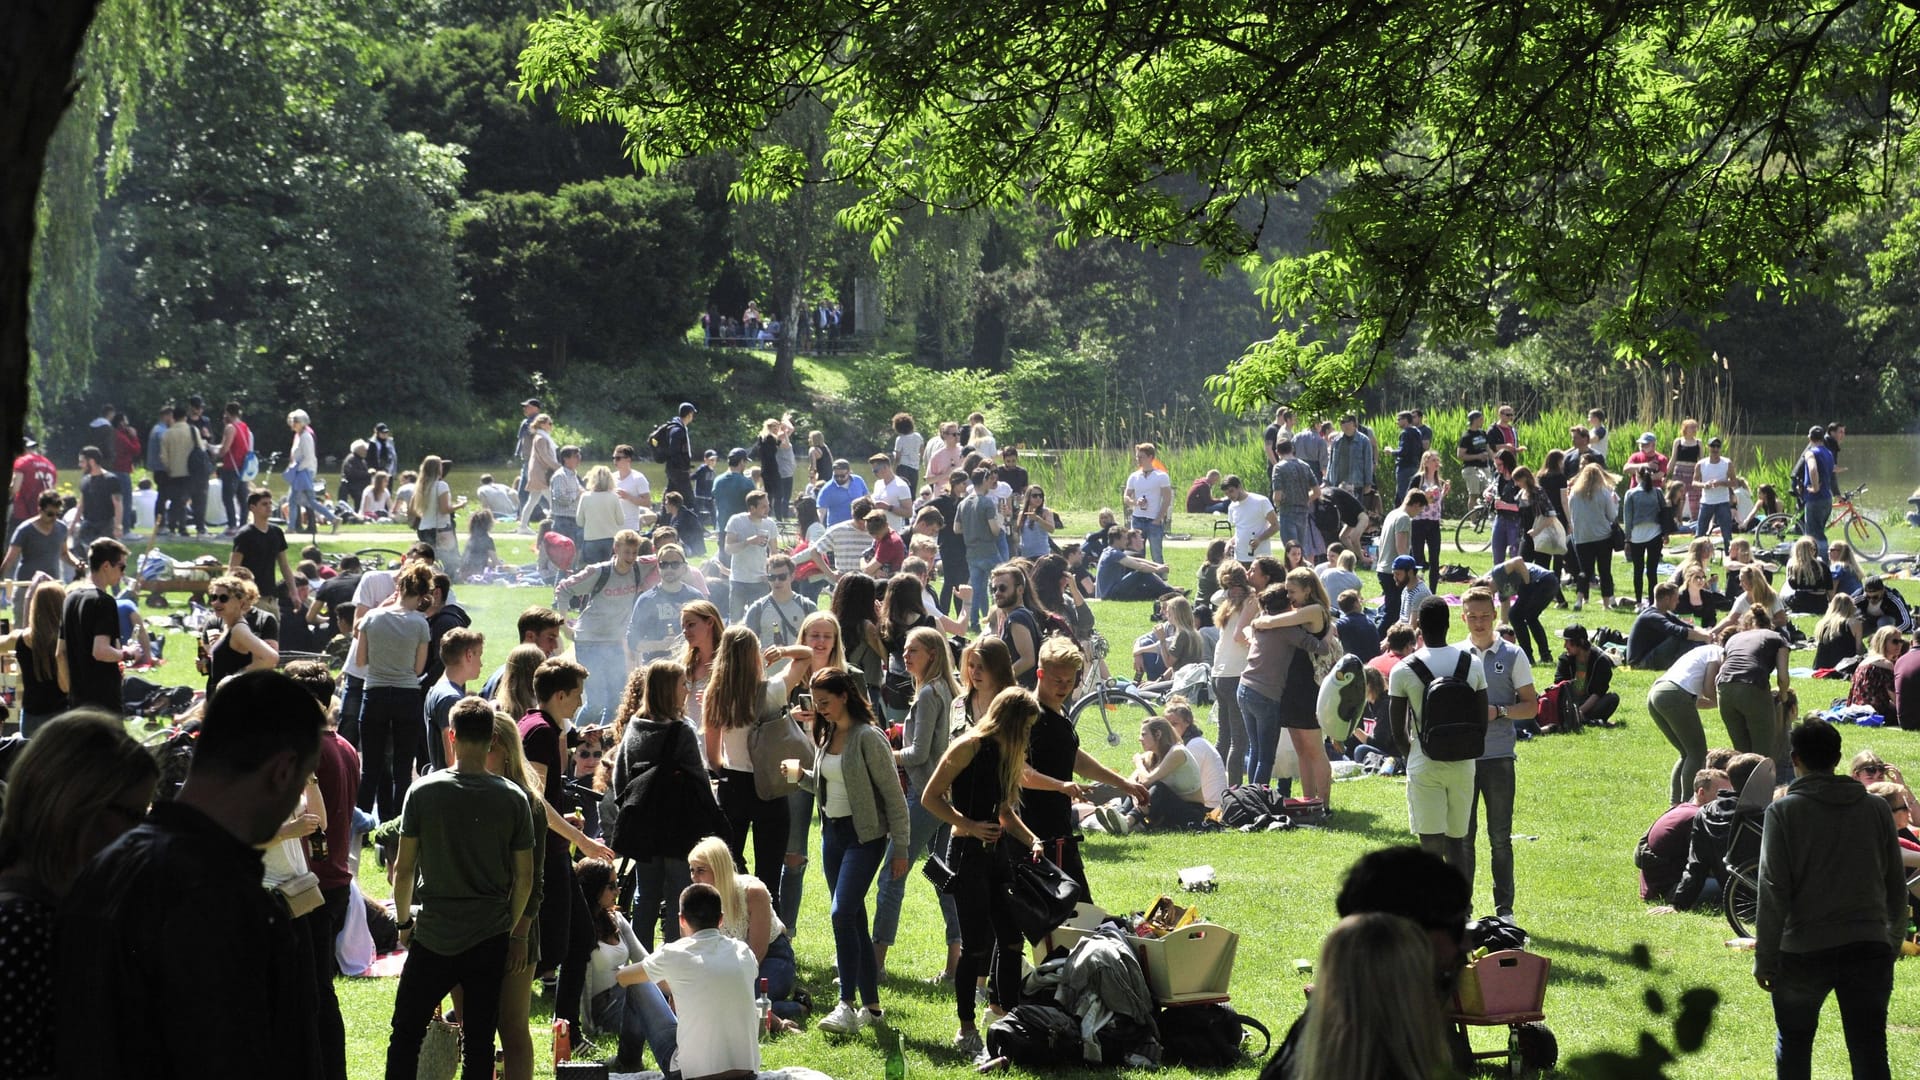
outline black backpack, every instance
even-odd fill
[[[1228,1067],[1240,1062],[1245,1029],[1259,1032],[1265,1043],[1255,1057],[1264,1057],[1271,1049],[1271,1033],[1260,1021],[1237,1013],[1231,1006],[1218,1003],[1170,1006],[1159,1011],[1157,1018],[1158,1032],[1164,1055],[1163,1063],[1198,1068]]]
[[[1231,829],[1253,824],[1263,817],[1268,818],[1284,813],[1282,798],[1271,789],[1260,785],[1243,784],[1228,788],[1222,795],[1219,809],[1222,823]]]
[[[674,744],[680,739],[697,737],[686,723],[674,723],[663,733],[648,732],[641,737],[650,741],[639,750],[643,756],[616,794],[611,816],[606,818],[607,842],[621,858],[683,858],[699,840],[717,829],[722,822],[712,790],[704,775],[695,776],[675,764]]]
[[[671,440],[671,429],[675,422],[671,420],[657,427],[647,438],[647,445],[652,459],[655,463],[664,464],[669,461]]]
[[[1407,663],[1424,684],[1425,692],[1417,718],[1417,736],[1421,750],[1429,760],[1447,762],[1475,760],[1483,753],[1487,722],[1479,703],[1479,693],[1468,681],[1472,656],[1462,648],[1456,669],[1453,673],[1436,678],[1422,659],[1410,658]]]
[[[991,1057],[1005,1057],[1017,1065],[1041,1067],[1084,1064],[1084,1053],[1079,1021],[1058,1008],[1030,1003],[1019,1005],[989,1026],[984,1036],[988,1053]]]

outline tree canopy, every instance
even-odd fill
[[[986,5],[958,0],[832,0],[797,6],[771,0],[651,1],[596,14],[573,7],[535,22],[520,61],[524,88],[555,92],[567,118],[620,124],[630,157],[647,169],[727,148],[742,154],[739,195],[780,197],[819,182],[849,183],[861,193],[839,220],[888,244],[910,208],[1045,207],[1063,243],[1094,236],[1203,248],[1213,268],[1238,263],[1255,272],[1280,325],[1214,382],[1223,404],[1240,408],[1286,394],[1313,408],[1351,397],[1389,350],[1407,341],[1489,341],[1505,312],[1544,318],[1582,307],[1591,331],[1621,359],[1700,359],[1702,330],[1738,291],[1792,298],[1833,284],[1825,227],[1835,216],[1869,210],[1907,180],[1906,132],[1915,94],[1915,10],[1888,0],[1838,0],[1810,5],[1728,0],[1650,0],[1558,5],[1362,0],[1274,5],[1235,0],[1022,0]],[[829,147],[814,170],[802,146],[780,140],[778,119],[813,101],[827,107]],[[1302,194],[1322,192],[1308,243],[1278,252],[1262,246],[1265,232]]]

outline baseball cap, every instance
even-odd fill
[[[1477,408],[1472,410],[1471,409],[1467,415],[1469,419],[1478,418],[1484,418],[1484,412]]]
[[[36,449],[38,445],[37,441],[29,435],[23,435],[22,442],[24,449],[29,450]]]
[[[729,464],[746,461],[750,456],[747,449],[736,447],[729,451],[728,458]]]
[[[1652,432],[1643,432],[1639,437],[1638,442],[1644,444],[1657,442],[1657,436]]]
[[[1584,648],[1589,646],[1589,635],[1587,629],[1582,625],[1576,623],[1568,625],[1562,629],[1560,636],[1562,640],[1574,642]]]
[[[377,422],[374,429],[376,433],[383,434],[391,433],[388,425],[384,422]]]
[[[1724,445],[1721,437],[1717,436],[1713,436],[1708,441],[1707,445],[1710,447],[1720,447]]]
[[[523,407],[544,408],[541,400],[537,398],[529,398],[522,402]]]
[[[189,396],[188,403],[189,407],[199,408],[204,407],[205,403],[204,398],[198,393]]]
[[[682,413],[690,411],[697,413],[699,410],[692,402],[682,402],[679,406],[677,412]]]
[[[1410,555],[1399,555],[1393,560],[1391,570],[1416,570],[1420,568],[1417,559]]]

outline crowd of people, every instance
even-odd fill
[[[1798,480],[1810,529],[1779,568],[1734,532],[1735,477],[1718,440],[1685,425],[1670,457],[1644,435],[1615,477],[1602,415],[1529,468],[1506,405],[1487,428],[1476,409],[1455,448],[1468,487],[1495,513],[1493,568],[1457,597],[1437,598],[1440,512],[1452,488],[1418,412],[1399,413],[1392,503],[1377,485],[1379,444],[1357,417],[1303,424],[1283,408],[1267,431],[1267,483],[1209,474],[1190,484],[1183,510],[1224,513],[1233,537],[1213,543],[1191,590],[1171,583],[1164,553],[1176,489],[1149,442],[1092,534],[1072,539],[1013,445],[1000,445],[982,414],[932,424],[932,440],[904,413],[861,471],[787,416],[766,419],[749,445],[695,454],[693,403],[603,465],[555,439],[542,401],[525,400],[512,485],[483,476],[461,556],[447,462],[432,455],[403,475],[386,425],[351,446],[336,500],[318,497],[314,435],[304,412],[289,413],[284,497],[245,478],[254,451],[236,405],[208,438],[197,398],[157,439],[235,470],[229,567],[208,588],[197,740],[187,784],[140,825],[158,778],[130,765],[81,809],[100,824],[45,864],[6,846],[15,802],[44,798],[17,765],[0,834],[0,875],[28,860],[36,886],[0,893],[0,909],[57,982],[50,927],[82,908],[149,899],[165,874],[201,872],[212,885],[251,874],[275,902],[237,911],[268,970],[231,989],[256,1038],[305,1038],[315,1073],[344,1076],[331,978],[362,834],[381,835],[406,962],[394,1007],[387,1075],[411,1078],[433,1013],[455,988],[470,1076],[492,1075],[496,1035],[509,1077],[530,1075],[529,998],[544,981],[572,1044],[609,1039],[616,1063],[695,1077],[758,1068],[758,1033],[807,1018],[792,947],[810,866],[825,878],[839,998],[813,1022],[850,1037],[885,1017],[880,991],[914,865],[934,855],[961,1052],[982,1052],[982,1018],[1018,1004],[1024,940],[1000,898],[1014,858],[1046,857],[1089,899],[1082,833],[1207,827],[1235,786],[1271,787],[1332,815],[1334,767],[1406,774],[1412,869],[1462,887],[1457,912],[1355,907],[1327,943],[1327,974],[1423,938],[1381,910],[1445,930],[1474,893],[1477,833],[1485,825],[1494,910],[1514,914],[1513,817],[1517,740],[1566,714],[1603,725],[1620,705],[1609,679],[1617,664],[1659,670],[1647,708],[1679,754],[1669,785],[1674,814],[1721,799],[1719,779],[1768,759],[1775,773],[1832,771],[1822,737],[1780,723],[1791,611],[1817,614],[1821,666],[1850,673],[1855,695],[1920,727],[1920,663],[1907,660],[1905,603],[1820,534],[1812,506],[1833,487],[1832,449],[1815,428]],[[123,627],[125,477],[87,446],[77,528],[63,536],[52,463],[19,462],[6,569],[35,580],[13,600],[28,760],[83,738],[103,760],[124,752],[95,714],[126,709],[121,665],[144,654]],[[1082,749],[1067,707],[1106,664],[1093,601],[1154,601],[1156,628],[1129,644],[1137,681],[1174,690],[1123,772]],[[482,679],[485,639],[455,595],[498,568],[490,529],[507,521],[535,536],[554,599],[521,612],[506,662]],[[417,537],[397,568],[328,567],[316,548],[289,559],[288,529],[351,515],[407,521]],[[1629,556],[1639,608],[1620,660],[1574,624],[1555,655],[1540,617],[1570,586],[1612,608],[1614,553]],[[18,1025],[0,1060],[23,1062],[19,1075],[74,1074],[48,1023]],[[1789,958],[1827,940],[1788,919],[1762,956],[1765,980],[1791,979]],[[1741,759],[1712,766],[1698,711],[1718,707]],[[146,919],[75,946],[94,962],[156,930]],[[184,532],[201,525],[192,488],[169,481],[164,521]],[[124,1068],[136,1046],[113,1038],[73,1053],[90,1069]],[[1670,580],[1658,574],[1666,539],[1689,521],[1697,541]],[[1314,1019],[1288,1039],[1307,1062],[1341,1037]],[[635,463],[643,454],[666,467],[659,497]],[[1212,701],[1215,734],[1202,730],[1187,693]],[[62,988],[39,1004],[84,1004],[88,990]],[[1417,1034],[1392,1051],[1418,1061],[1432,1049]],[[1371,1007],[1330,993],[1320,1015]],[[1669,849],[1693,818],[1655,826]],[[332,638],[340,667],[287,656],[322,653]],[[273,725],[246,723],[267,702],[282,712]],[[224,1046],[237,1062],[267,1043]]]

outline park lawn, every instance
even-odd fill
[[[1515,833],[1518,920],[1554,965],[1545,1011],[1566,1057],[1603,1049],[1631,1050],[1644,1029],[1672,1042],[1669,1022],[1648,1015],[1642,997],[1655,986],[1671,1001],[1684,988],[1709,985],[1723,1000],[1704,1050],[1668,1070],[1676,1078],[1767,1074],[1773,1035],[1769,1000],[1751,980],[1751,954],[1725,947],[1732,932],[1719,914],[1649,915],[1637,896],[1631,849],[1648,824],[1661,812],[1674,753],[1649,722],[1643,700],[1655,674],[1621,670],[1615,678],[1625,727],[1521,743]],[[1336,783],[1332,828],[1252,836],[1230,833],[1088,837],[1086,855],[1093,893],[1108,909],[1140,910],[1175,887],[1177,869],[1207,863],[1215,867],[1219,891],[1194,897],[1204,916],[1241,934],[1232,990],[1235,1007],[1282,1033],[1299,1011],[1305,977],[1295,973],[1295,959],[1317,959],[1319,939],[1335,920],[1333,897],[1344,869],[1364,850],[1408,841],[1403,780],[1377,777]],[[905,1041],[913,1075],[959,1078],[972,1072],[947,1045],[956,1028],[950,990],[926,983],[944,957],[942,928],[929,890],[916,882],[910,892],[882,998]],[[373,1078],[382,1070],[394,982],[344,978],[337,983],[347,1027],[350,1075]],[[841,1041],[812,1030],[767,1046],[768,1066],[805,1065],[844,1079],[878,1075],[883,1056],[872,1034]],[[802,979],[820,1003],[832,1002],[833,974],[826,891],[817,877],[809,882],[796,941]],[[462,586],[458,596],[488,636],[487,665],[498,664],[510,648],[512,619],[524,605],[547,600],[541,589]],[[1894,1075],[1920,1074],[1920,966],[1899,964],[1888,1030]],[[1096,604],[1099,627],[1114,647],[1113,667],[1124,675],[1126,644],[1149,628],[1149,604]],[[1901,731],[1842,729],[1847,754],[1870,745],[1898,764],[1920,761],[1920,737]],[[1823,1015],[1816,1076],[1843,1076],[1844,1047],[1835,1006]],[[1544,619],[1552,633],[1570,621],[1627,629],[1628,614],[1550,610]],[[1168,546],[1173,582],[1190,587],[1202,553],[1196,546]],[[1135,747],[1129,740],[1116,749],[1085,733],[1087,749],[1111,766],[1122,767]],[[541,1072],[545,1073],[551,1004],[542,998],[533,1012]],[[1844,694],[1844,684],[1799,682],[1802,698],[1809,707]],[[369,896],[391,894],[370,856],[361,874]],[[1492,910],[1483,845],[1475,911]],[[1066,533],[1077,536],[1093,528],[1091,513],[1071,513]],[[1488,557],[1459,555],[1449,542],[1443,558],[1484,570]],[[161,670],[192,682],[190,651]],[[1643,973],[1630,958],[1639,943],[1651,950],[1653,970]],[[1206,539],[1204,515],[1174,526]],[[1902,528],[1893,539],[1898,550],[1916,547],[1916,535]],[[1482,1030],[1475,1043],[1488,1050],[1502,1040]],[[1047,1076],[1093,1076],[1095,1070],[1049,1070]],[[1710,743],[1724,742],[1724,734],[1709,714]],[[1257,1062],[1224,1074],[1252,1077]],[[1910,599],[1920,598],[1920,588],[1898,582]]]

